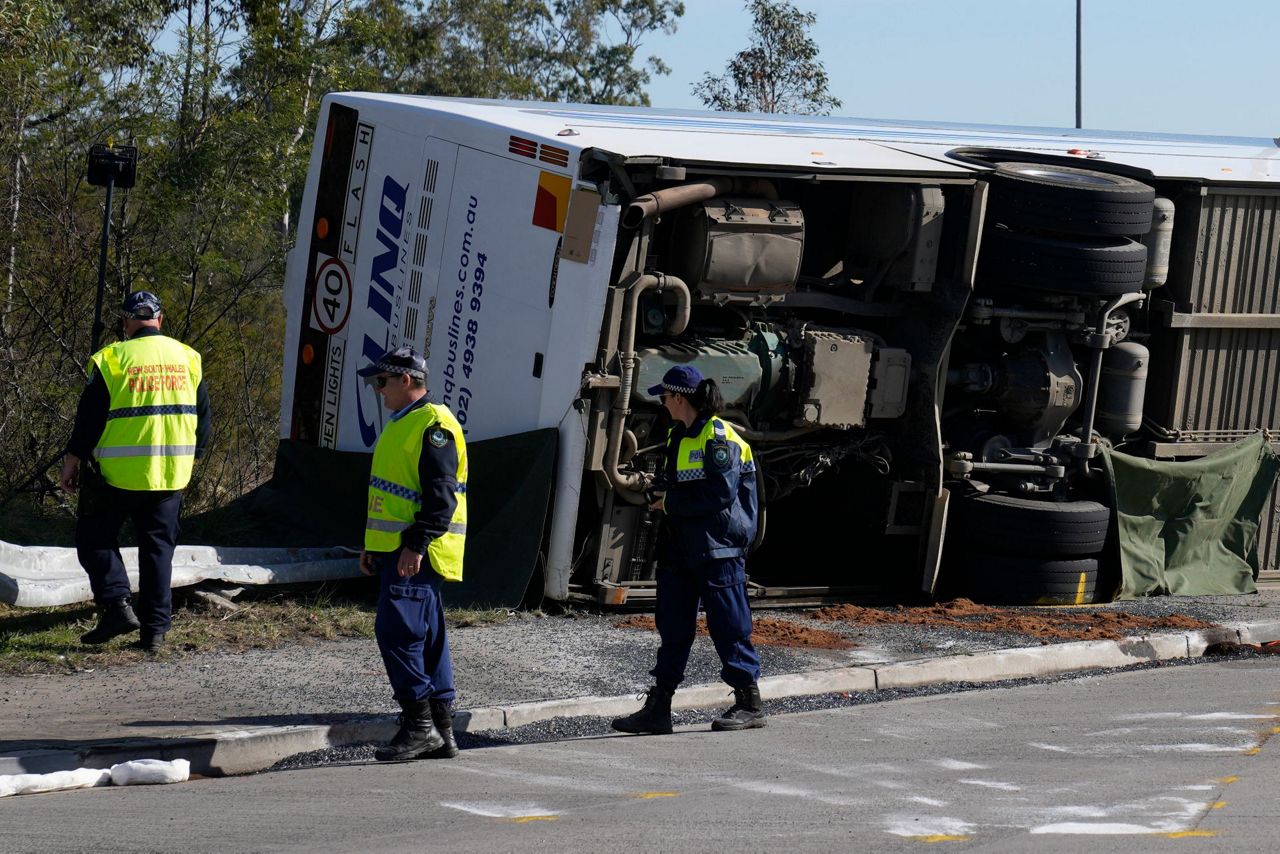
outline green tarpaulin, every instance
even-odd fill
[[[1157,595],[1204,595],[1254,592],[1258,566],[1257,547],[1259,521],[1280,467],[1280,460],[1260,433],[1200,459],[1176,462],[1149,460],[1106,449],[1103,458],[1110,482],[1117,520],[1121,562],[1121,584],[1117,599],[1128,599]]]

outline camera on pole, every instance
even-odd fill
[[[136,178],[137,146],[113,146],[110,141],[106,144],[96,143],[91,145],[88,156],[88,182],[95,186],[105,186],[107,191],[104,209],[99,264],[98,283],[91,340],[91,352],[97,351],[104,326],[101,319],[105,290],[106,263],[110,231],[113,191],[116,186],[125,189],[133,188]]]

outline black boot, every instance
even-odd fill
[[[101,606],[98,625],[80,637],[81,643],[88,645],[101,645],[118,636],[138,630],[140,624],[132,609],[128,598],[122,598]]]
[[[435,728],[443,740],[443,745],[428,754],[423,758],[455,758],[459,752],[455,736],[450,701],[446,700],[433,699],[429,701],[431,717]]]
[[[389,743],[375,751],[375,758],[380,761],[400,761],[421,758],[443,746],[444,740],[434,725],[428,699],[400,702],[403,711],[399,719],[399,730]]]
[[[611,724],[612,728],[621,732],[633,734],[672,734],[671,705],[674,690],[659,686],[655,686],[646,692],[646,697],[643,707],[638,711],[628,716],[613,720]]]
[[[158,654],[163,647],[165,642],[165,632],[154,632],[143,630],[139,639],[132,645],[150,654]]]
[[[734,689],[735,703],[726,712],[712,722],[712,731],[732,731],[765,726],[766,722],[758,685],[754,683],[747,689]]]

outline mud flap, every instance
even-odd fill
[[[927,537],[923,545],[922,565],[922,579],[921,588],[929,597],[934,597],[942,556],[950,498],[950,493],[947,488],[941,487],[936,497],[930,514]]]
[[[558,429],[548,428],[468,444],[469,472],[467,494],[469,515],[463,581],[444,584],[443,595],[446,607],[495,608],[519,608],[537,568],[543,563],[540,556],[557,455]],[[539,575],[535,599],[541,601],[542,581]]]

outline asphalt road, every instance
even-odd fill
[[[108,788],[0,800],[0,847],[7,851],[521,851],[748,851],[915,850],[926,844],[975,851],[1273,851],[1280,812],[1280,741],[1267,740],[1280,728],[1280,661],[1256,659],[1126,673],[1005,689],[949,694],[775,717],[765,729],[730,735],[689,728],[667,737],[611,737],[467,750],[454,762],[332,766],[158,787]]]

